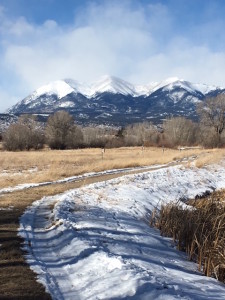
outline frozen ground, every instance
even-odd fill
[[[38,274],[38,278],[46,287],[54,299],[148,299],[200,299],[225,299],[225,286],[214,279],[205,277],[196,271],[197,265],[186,260],[185,254],[176,250],[169,239],[161,237],[158,231],[148,226],[149,215],[154,208],[159,208],[162,202],[168,202],[179,199],[193,197],[206,191],[225,187],[225,166],[215,166],[207,169],[187,168],[180,166],[175,166],[134,175],[129,175],[101,183],[97,183],[52,197],[46,197],[34,203],[25,213],[21,219],[20,235],[25,238],[25,248],[28,252],[27,259],[32,269]]]

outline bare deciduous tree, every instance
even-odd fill
[[[170,145],[171,147],[181,145],[186,146],[193,145],[195,142],[196,125],[190,120],[183,117],[177,117],[166,120],[163,125],[165,138]]]
[[[216,136],[217,142],[219,145],[221,141],[221,135],[223,132],[225,128],[225,94],[221,94],[217,96],[209,98],[204,102],[200,103],[198,106],[197,111],[200,117],[200,121],[204,126],[208,127],[213,128]]]
[[[83,136],[81,130],[74,124],[74,120],[73,118],[68,112],[64,111],[58,111],[49,117],[46,128],[46,137],[48,145],[53,149],[58,149],[75,148],[79,146],[83,139]]]
[[[89,147],[105,147],[106,145],[109,146],[111,142],[111,140],[115,137],[117,130],[114,128],[106,126],[97,126],[93,127],[87,126],[89,127],[85,127],[82,129],[84,138],[84,146]]]
[[[5,149],[10,151],[23,150],[28,150],[33,149],[37,150],[42,148],[44,143],[44,137],[40,128],[38,124],[33,116],[25,115],[27,116],[21,116],[15,124],[10,125],[6,131],[3,136],[3,144]]]
[[[125,143],[126,146],[140,146],[144,144],[149,145],[156,145],[159,143],[160,137],[160,133],[152,123],[148,122],[142,122],[144,123],[140,123],[132,124],[127,126],[124,131]]]

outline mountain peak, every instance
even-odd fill
[[[131,95],[135,96],[136,94],[134,85],[126,81],[114,76],[104,75],[106,76],[101,77],[100,80],[99,80],[92,84],[93,95],[94,94],[95,94],[107,92],[117,94],[115,93],[126,95]]]
[[[170,77],[165,80],[161,82],[165,84],[165,85],[177,82],[178,81],[185,81],[182,79],[177,78],[179,77]]]
[[[58,81],[54,81],[42,86],[43,87],[38,88],[33,94],[37,97],[41,96],[45,94],[51,95],[53,94],[57,95],[59,99],[60,99],[73,92],[73,88],[64,81],[62,80],[56,80]]]

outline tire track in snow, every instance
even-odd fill
[[[50,211],[49,205],[44,205],[40,203],[32,207],[30,212],[34,215],[30,219],[30,227],[28,231],[27,225],[26,227],[22,221],[20,224],[20,233],[26,241],[23,248],[28,253],[27,257],[32,260],[32,263],[37,264],[40,272],[45,274],[45,280],[48,286],[48,290],[52,297],[55,299],[63,300],[64,298],[61,292],[56,279],[49,271],[44,261],[40,260],[38,256],[33,249],[37,248],[36,247],[35,236],[35,231],[38,228],[42,229],[46,228],[46,216],[48,216]],[[29,215],[27,220],[29,223]]]

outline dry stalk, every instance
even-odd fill
[[[161,206],[161,210],[158,214],[154,214],[154,219],[149,222],[161,230],[161,234],[164,236],[170,236],[177,244],[177,249],[186,251],[189,257],[189,259],[198,262],[199,270],[203,271],[206,276],[212,276],[225,283],[225,207],[224,202],[217,198],[219,194],[215,193],[206,200],[202,201],[203,205],[197,205],[195,209],[183,208],[178,202]]]

